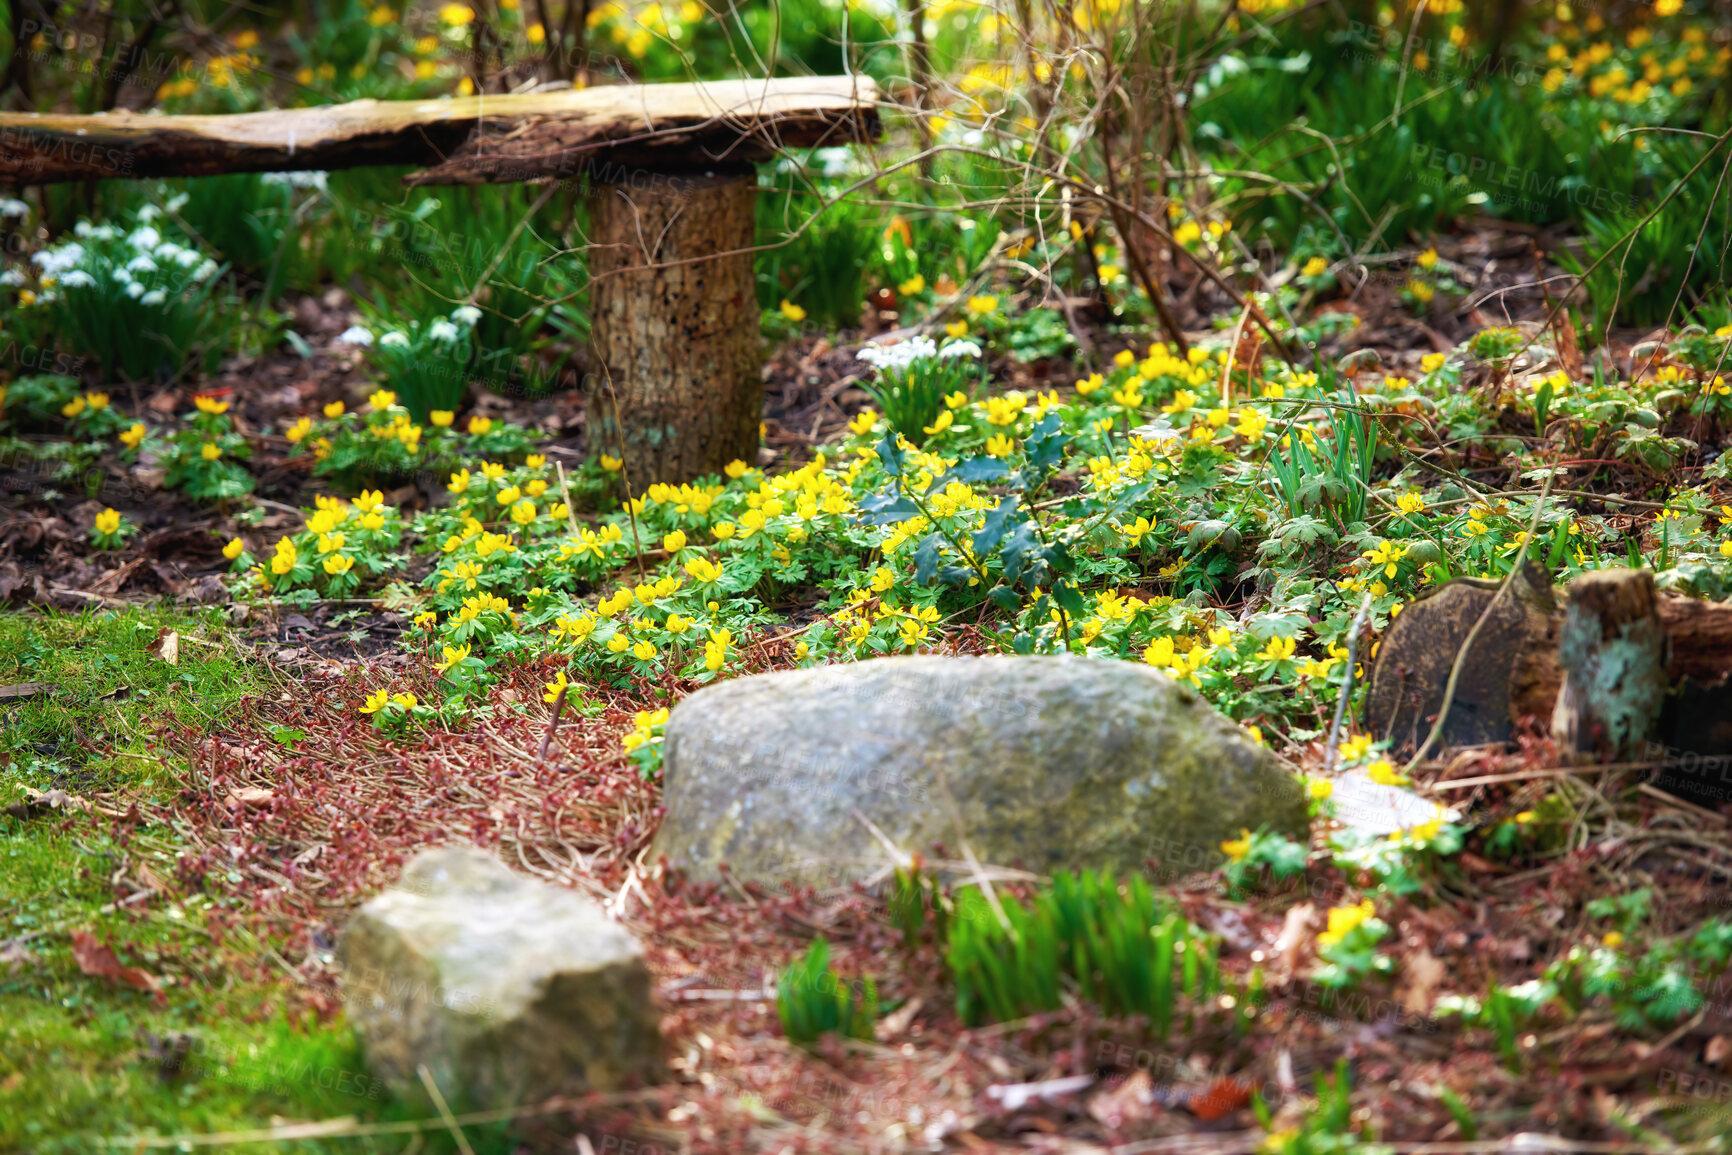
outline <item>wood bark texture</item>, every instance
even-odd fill
[[[358,101],[338,105],[231,115],[171,116],[118,112],[90,116],[0,112],[0,183],[15,186],[95,179],[210,175],[248,171],[330,170],[373,165],[432,165],[406,179],[412,184],[510,182],[600,172],[598,180],[619,180],[635,169],[699,173],[767,158],[781,148],[870,141],[880,132],[876,85],[867,77],[837,76],[734,80],[678,84],[626,85],[514,95],[480,95],[446,100]]]
[[[1583,574],[1572,583],[1558,646],[1558,659],[1565,675],[1552,720],[1552,733],[1566,749],[1616,756],[1633,753],[1653,733],[1668,688],[1666,635],[1661,624],[1653,575],[1645,570],[1613,569]]]
[[[626,481],[635,495],[654,482],[683,483],[740,459],[755,464],[763,400],[753,262],[755,179],[749,175],[666,179],[646,187],[600,186],[592,193],[590,248],[593,369],[587,389],[588,436],[592,451],[623,458]]]

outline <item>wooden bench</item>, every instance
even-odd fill
[[[0,112],[0,187],[89,180],[406,165],[424,166],[404,179],[410,185],[543,181],[582,176],[589,201],[593,371],[586,386],[591,451],[618,454],[634,492],[655,481],[683,482],[739,459],[754,461],[763,399],[754,277],[755,165],[784,149],[869,142],[880,133],[876,86],[866,77],[843,76],[602,87],[526,94],[389,102],[366,100],[331,106],[218,116],[172,116],[119,112],[93,116]]]

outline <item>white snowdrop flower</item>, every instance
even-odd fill
[[[363,326],[355,325],[347,328],[334,339],[334,344],[367,347],[371,346],[374,342],[373,334]]]
[[[323,192],[327,191],[327,173],[323,171],[309,172],[278,172],[262,174],[262,183],[278,186],[286,186],[299,189],[311,188]]]
[[[439,319],[432,322],[428,329],[428,335],[431,340],[442,342],[448,342],[456,340],[461,334],[461,330],[449,320]]]
[[[963,144],[969,147],[979,147],[984,143],[985,139],[984,133],[978,129],[971,129],[963,134]]]
[[[83,247],[75,243],[35,253],[32,259],[43,271],[45,275],[57,274],[80,264],[85,254]]]
[[[60,299],[60,294],[52,291],[46,291],[38,295],[37,302],[44,305],[52,303]]]
[[[818,148],[811,156],[822,166],[822,174],[827,178],[837,178],[847,175],[852,169],[853,158],[852,149],[845,147]]]
[[[466,327],[472,327],[477,324],[481,316],[481,309],[472,305],[464,305],[453,310],[450,317],[453,321]]]
[[[154,228],[146,226],[138,229],[128,236],[128,243],[136,250],[147,252],[153,249],[162,242],[162,235]]]
[[[139,300],[142,305],[153,307],[162,306],[166,301],[166,293],[160,289],[155,289],[144,294]]]
[[[195,281],[201,283],[207,281],[217,273],[219,267],[215,261],[207,258],[193,271],[192,276]]]
[[[119,283],[125,284],[134,280],[131,271],[124,267],[118,266],[110,270],[111,279]]]
[[[145,205],[136,213],[136,219],[142,224],[147,225],[158,217],[163,210],[157,205]]]
[[[186,250],[181,246],[171,241],[166,241],[156,247],[153,256],[165,261],[174,261]]]
[[[67,288],[91,288],[97,285],[96,279],[86,271],[79,269],[73,269],[63,274],[60,279],[60,283]]]
[[[142,283],[136,281],[132,281],[127,283],[124,293],[131,299],[137,300],[144,294],[145,289]]]
[[[0,217],[18,219],[25,218],[29,212],[29,207],[27,203],[21,200],[13,198],[0,199]]]
[[[0,275],[0,286],[12,288],[20,287],[27,283],[27,279],[21,271],[14,269],[8,269]]]
[[[127,263],[127,269],[136,273],[154,273],[158,271],[158,267],[154,260],[148,255],[140,254]]]
[[[165,205],[165,209],[170,213],[178,213],[188,202],[190,194],[183,192],[170,199]]]
[[[190,249],[184,249],[175,256],[175,262],[183,269],[191,268],[200,262],[201,256],[197,251]]]
[[[408,348],[410,344],[409,339],[402,333],[398,331],[391,331],[383,335],[379,340],[380,346],[399,348]]]
[[[982,353],[981,347],[975,342],[968,340],[959,340],[947,344],[937,353],[940,359],[952,359],[964,356],[978,358]]]
[[[929,337],[917,336],[892,346],[867,346],[858,353],[857,357],[883,372],[904,370],[917,360],[936,354],[936,346]]]
[[[74,229],[75,235],[81,238],[88,238],[91,234],[93,230],[89,222],[81,220],[75,224]]]

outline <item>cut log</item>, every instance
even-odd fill
[[[1659,616],[1653,575],[1645,570],[1613,569],[1580,575],[1572,584],[1558,644],[1558,658],[1565,675],[1552,718],[1552,733],[1564,748],[1616,757],[1632,754],[1653,733],[1667,689],[1667,640]]]
[[[1732,605],[1655,592],[1651,573],[1615,569],[1581,575],[1572,584],[1562,611],[1542,570],[1532,565],[1513,584],[1524,612],[1495,608],[1467,660],[1443,737],[1444,746],[1508,741],[1523,721],[1549,723],[1564,752],[1653,763],[1656,785],[1702,802],[1732,801]],[[1485,582],[1457,581],[1410,605],[1395,619],[1380,643],[1365,706],[1365,729],[1404,750],[1422,742],[1435,718],[1456,652],[1492,595]]]
[[[1373,737],[1393,740],[1398,750],[1423,744],[1443,703],[1446,686],[1458,654],[1487,605],[1494,607],[1465,659],[1440,740],[1445,747],[1505,742],[1513,735],[1514,725],[1542,699],[1547,717],[1556,691],[1555,663],[1546,662],[1554,647],[1556,607],[1550,580],[1542,567],[1529,565],[1500,600],[1497,595],[1501,583],[1459,579],[1410,604],[1393,620],[1380,644],[1366,700],[1365,726]]]
[[[613,181],[637,170],[696,173],[766,159],[781,148],[875,140],[880,128],[875,83],[867,77],[837,76],[615,86],[525,94],[391,102],[364,100],[338,105],[231,115],[172,116],[119,112],[91,116],[0,112],[0,183],[16,186],[96,179],[213,175],[249,171],[329,170],[378,165],[429,165],[406,179],[412,184],[514,182],[593,172]]]
[[[598,185],[591,198],[590,269],[594,365],[586,392],[590,450],[623,458],[626,480],[635,494],[652,482],[682,483],[707,473],[718,474],[736,458],[755,465],[763,401],[753,255],[755,179],[750,171],[738,174],[661,180],[640,188],[623,185]]]

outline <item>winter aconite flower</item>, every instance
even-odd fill
[[[208,415],[217,416],[225,414],[230,407],[230,402],[216,399],[210,396],[201,394],[194,397],[193,400],[196,407],[200,412]]]
[[[1317,943],[1321,949],[1336,945],[1348,934],[1363,924],[1375,915],[1375,907],[1371,899],[1365,899],[1356,905],[1335,907],[1329,911],[1327,929],[1318,934]]]
[[[223,556],[230,561],[234,561],[244,552],[245,546],[241,538],[235,537],[225,544],[222,550]]]
[[[108,536],[118,532],[122,520],[119,512],[111,508],[107,508],[96,515],[94,524],[98,532]]]
[[[557,701],[560,695],[567,689],[570,684],[567,673],[563,668],[557,672],[554,680],[545,684],[543,698],[544,702],[551,704]]]
[[[144,439],[146,432],[146,427],[141,423],[136,423],[119,434],[119,439],[128,449],[136,449]]]
[[[780,314],[790,322],[797,323],[804,320],[807,314],[805,309],[784,298],[779,307]]]
[[[360,709],[361,714],[374,715],[390,704],[391,697],[387,689],[380,689],[375,693],[368,696],[364,704]]]

